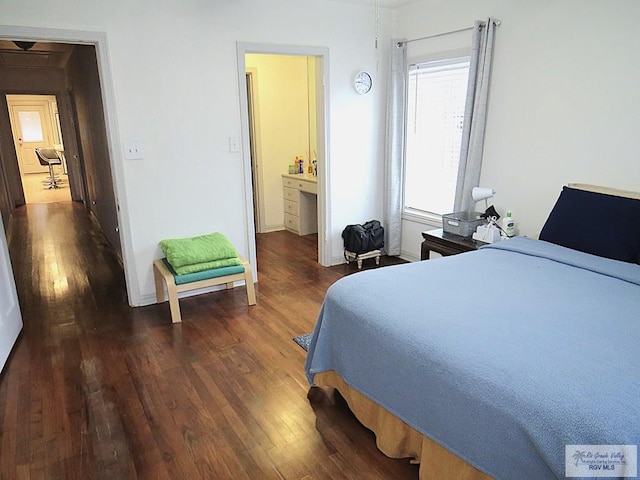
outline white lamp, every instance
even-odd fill
[[[496,217],[486,219],[490,222],[486,225],[482,225],[478,226],[476,231],[472,236],[473,239],[484,243],[492,243],[500,240],[500,231],[495,226]],[[472,190],[472,198],[476,203],[485,199],[485,209],[488,209],[487,199],[493,197],[496,193],[495,189],[483,187],[474,187]]]
[[[472,199],[476,202],[483,200],[485,200],[485,206],[487,206],[486,199],[493,197],[496,193],[495,189],[484,187],[473,187],[472,192]]]
[[[494,189],[485,187],[473,187],[472,192],[472,199],[476,202],[483,200],[485,200],[485,211],[488,207],[487,199],[493,197],[496,192]]]

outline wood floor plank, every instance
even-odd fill
[[[248,307],[244,287],[180,299],[183,324],[171,324],[168,303],[133,309],[127,306],[124,276],[120,262],[83,207],[71,202],[27,205],[16,210],[11,220],[9,246],[25,327],[0,378],[0,479],[11,479],[242,479],[417,479],[418,467],[405,460],[390,460],[376,449],[374,435],[357,421],[343,401],[330,401],[310,393],[304,373],[305,353],[291,338],[312,330],[327,288],[339,278],[357,271],[354,264],[326,268],[318,265],[316,235],[300,237],[285,231],[257,235],[257,306]],[[384,258],[381,265],[400,263],[398,259]],[[364,268],[376,268],[373,261]]]

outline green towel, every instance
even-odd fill
[[[199,271],[233,265],[241,265],[238,253],[234,247],[221,232],[193,237],[177,239],[165,239],[160,242],[160,246],[167,260],[178,274],[191,273],[194,271]]]
[[[219,268],[242,265],[241,260],[237,257],[235,258],[225,259],[206,262],[174,268],[177,275],[181,275],[200,272],[202,271],[211,270]]]

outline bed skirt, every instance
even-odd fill
[[[342,377],[333,371],[314,374],[314,385],[321,387],[331,387],[337,389],[348,404],[350,409],[362,424],[375,433],[377,448],[390,458],[410,458],[412,463],[420,463],[419,476],[420,480],[491,480],[492,477],[488,476],[428,438],[424,436],[377,404],[346,384]]]

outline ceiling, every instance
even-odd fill
[[[30,68],[63,68],[65,65],[73,50],[74,46],[70,44],[60,43],[38,42],[26,51],[9,40],[0,39],[0,66],[4,66]],[[421,0],[337,0],[345,3],[349,3],[390,8],[396,8],[415,3]]]
[[[35,43],[31,48],[25,50],[17,46],[13,41],[0,39],[0,66],[22,67],[29,68],[63,68],[67,61],[73,50],[74,46],[70,44],[61,43],[39,42]]]
[[[351,3],[367,5],[374,6],[378,3],[380,7],[392,8],[396,8],[415,3],[422,0],[338,0],[347,3]]]

